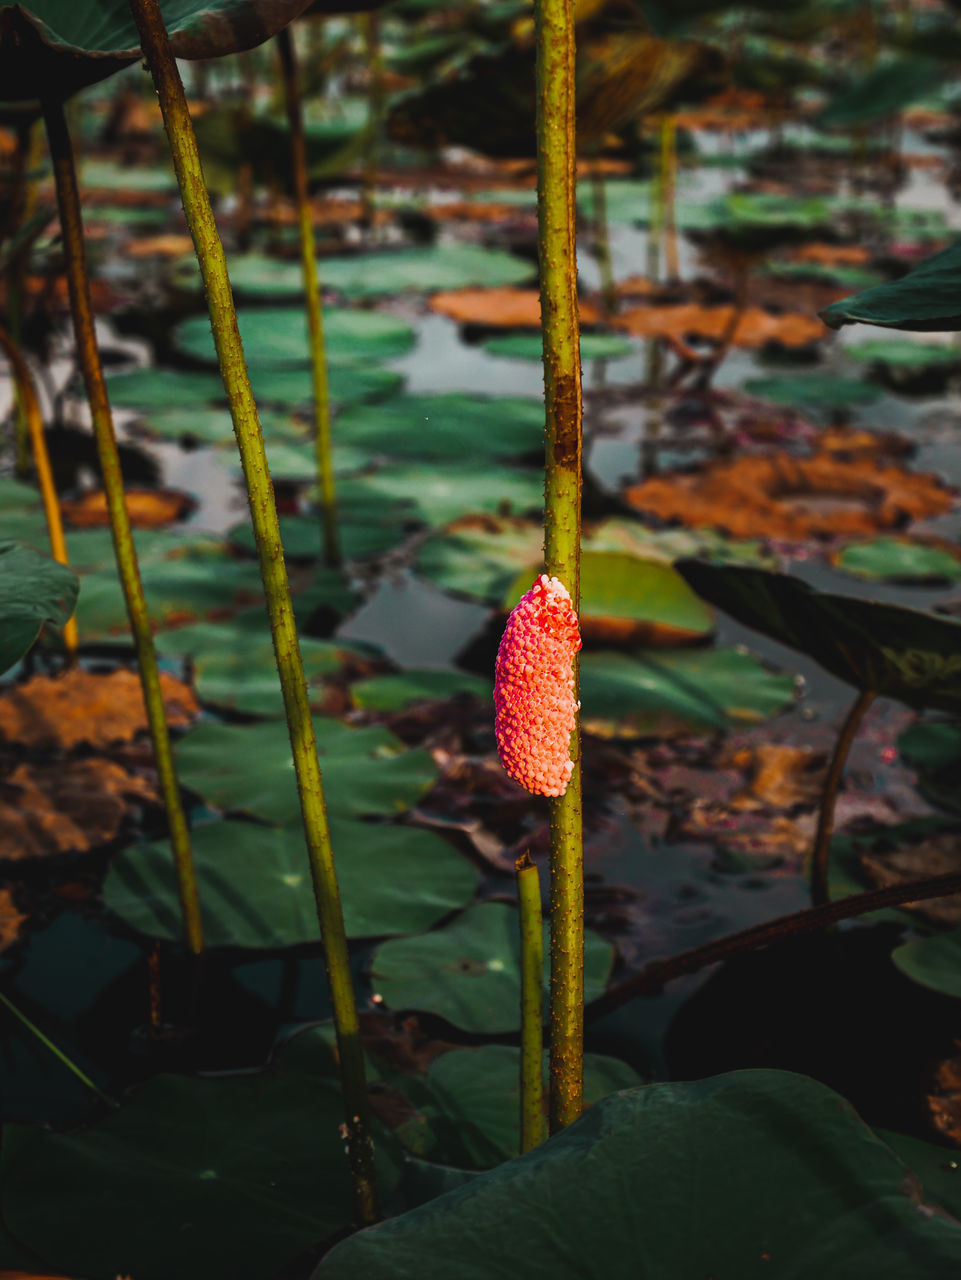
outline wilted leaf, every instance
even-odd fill
[[[124,495],[131,526],[142,529],[160,528],[183,519],[196,506],[195,499],[188,494],[172,490],[146,490],[126,489]],[[61,510],[67,522],[77,528],[109,527],[110,521],[104,490],[88,491],[81,498],[61,500]]]

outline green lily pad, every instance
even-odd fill
[[[914,939],[895,948],[892,953],[892,959],[897,968],[908,977],[925,987],[955,998],[961,998],[961,930],[954,931],[925,938]]]
[[[103,159],[85,158],[80,165],[80,182],[84,191],[103,190],[144,193],[160,193],[174,195],[179,191],[176,176],[168,164],[152,166],[140,165],[126,165]],[[45,6],[42,2],[33,6],[34,13],[40,16]]]
[[[476,285],[509,286],[527,281],[536,273],[535,265],[504,251],[463,244],[452,244],[420,249],[403,249],[320,260],[317,272],[322,285],[350,299],[362,299],[405,292],[431,292],[463,288]],[[254,298],[300,298],[304,292],[300,262],[286,262],[260,255],[249,254],[231,260],[229,267],[232,286],[239,295]]]
[[[704,728],[728,729],[737,724],[759,723],[789,706],[797,695],[795,679],[769,671],[757,658],[737,648],[671,651],[601,652],[583,654],[580,664],[580,692],[584,727],[603,736],[635,736]]]
[[[913,1137],[875,1128],[876,1135],[919,1177],[925,1200],[946,1209],[953,1218],[961,1219],[961,1164],[956,1147],[942,1146]]]
[[[897,745],[900,755],[918,771],[918,781],[922,794],[933,803],[951,812],[961,812],[961,794],[958,787],[958,779],[961,774],[961,722],[953,720],[929,720],[912,726],[899,736]]]
[[[658,560],[644,559],[626,552],[584,551],[581,557],[581,587],[580,616],[582,628],[586,635],[592,629],[607,629],[613,622],[615,638],[619,633],[618,623],[634,624],[648,642],[652,638],[675,641],[710,635],[714,626],[713,612],[699,599],[673,567]],[[501,602],[502,609],[510,610],[530,587],[533,575],[529,569],[521,572],[510,585]],[[636,639],[626,631],[621,638]]]
[[[841,549],[833,559],[836,567],[855,576],[872,580],[904,583],[951,582],[961,580],[961,553],[956,554],[946,547],[916,542],[901,538],[885,537],[868,542],[851,544]]]
[[[492,356],[540,362],[543,358],[543,347],[541,335],[532,333],[515,333],[490,338],[482,344],[484,350]],[[616,359],[633,355],[637,350],[634,344],[622,337],[611,334],[582,334],[580,338],[580,355],[582,361]]]
[[[276,948],[320,941],[320,931],[302,827],[270,828],[248,821],[208,822],[193,828],[192,842],[207,945],[213,947]],[[477,888],[477,874],[468,861],[441,836],[415,827],[365,823],[335,818],[330,827],[347,933],[351,937],[397,935],[425,931],[444,916],[469,904]],[[105,905],[134,929],[150,937],[178,941],[183,934],[174,861],[168,841],[128,847],[112,865],[103,888]]]
[[[760,267],[762,274],[782,278],[786,280],[821,280],[853,289],[870,287],[881,282],[882,278],[878,273],[866,268],[847,265],[833,265],[807,261],[789,261],[774,259]]]
[[[318,465],[316,445],[313,440],[304,440],[302,426],[299,440],[290,439],[273,442],[267,445],[267,456],[270,473],[274,480],[305,482],[316,482],[318,477]],[[368,463],[367,455],[361,450],[339,443],[335,436],[331,448],[331,460],[335,472],[341,474],[358,471]],[[239,454],[236,465],[240,465]]]
[[[192,420],[189,433],[208,442],[233,440],[232,422],[224,401],[224,389],[219,373],[150,368],[116,373],[108,377],[108,388],[113,405],[139,410],[148,416],[149,425],[158,433],[170,436],[187,434],[178,424],[174,411],[209,415],[207,430],[201,431]],[[403,375],[375,365],[358,364],[340,356],[328,362],[331,404],[342,406],[395,394],[403,384]],[[276,405],[309,408],[313,401],[313,383],[311,369],[257,367],[250,370],[252,386],[266,433],[270,420],[281,421],[264,410],[264,406]],[[162,431],[157,425],[157,418],[163,414],[170,427]],[[223,406],[218,412],[212,408],[217,403]]]
[[[961,1265],[961,1227],[951,1219],[921,1209],[904,1165],[833,1091],[813,1080],[783,1071],[740,1071],[700,1081],[656,1084],[616,1094],[595,1104],[582,1119],[530,1153],[471,1180],[470,1184],[335,1246],[315,1273],[317,1280],[398,1280],[402,1276],[428,1280],[477,1280],[496,1275],[522,1275],[527,1280],[565,1280],[603,1274],[607,1280],[636,1280],[640,1276],[736,1277],[740,1280],[760,1280],[777,1272],[787,1280],[818,1275],[854,1280],[868,1275],[903,1280],[922,1275],[948,1280]]]
[[[256,627],[212,623],[191,625],[161,634],[157,640],[158,652],[191,655],[194,687],[201,701],[246,714],[270,717],[284,715],[284,707],[273,647],[264,619],[259,619]],[[342,671],[352,654],[364,653],[347,642],[323,641],[301,636],[300,648],[308,684]]]
[[[677,567],[697,593],[742,623],[781,643],[808,655],[836,677],[859,689],[898,699],[912,706],[961,711],[961,623],[941,616],[886,603],[820,592],[790,575],[693,560],[680,561]]]
[[[246,726],[206,723],[184,736],[176,747],[179,780],[211,804],[227,811],[243,811],[281,825],[298,820],[300,811],[287,726],[281,720]],[[332,816],[349,817],[396,814],[410,808],[435,782],[439,770],[427,750],[404,751],[401,742],[384,728],[349,728],[334,719],[315,717],[314,722],[328,811]]]
[[[732,248],[755,255],[763,255],[776,245],[791,243],[808,238],[814,233],[830,229],[836,216],[829,202],[819,197],[802,198],[761,193],[731,192],[703,206],[699,227],[691,227]]]
[[[380,312],[326,308],[324,315],[325,340],[328,357],[332,360],[366,361],[387,359],[405,354],[414,344],[414,332],[404,321]],[[238,320],[247,360],[250,368],[309,366],[311,357],[304,308],[259,308],[238,311]],[[202,314],[183,321],[174,331],[174,340],[179,350],[194,359],[212,364],[217,360],[208,316]]]
[[[398,1079],[392,1084],[410,1096],[419,1116],[394,1132],[418,1156],[462,1168],[487,1169],[519,1155],[520,1053],[516,1046],[484,1045],[474,1049],[448,1051],[433,1059],[425,1081]],[[584,1097],[589,1107],[615,1091],[636,1087],[641,1081],[635,1070],[617,1059],[595,1054],[584,1055]],[[547,1097],[548,1055],[544,1055],[545,1101]]]
[[[749,379],[744,384],[744,390],[750,395],[790,408],[831,410],[842,409],[873,402],[882,392],[872,384],[856,380],[827,376],[813,371],[807,375]]]
[[[388,507],[382,500],[376,508],[362,496],[356,501],[357,493],[344,482],[337,486],[336,495],[338,527],[343,554],[349,559],[359,559],[381,554],[400,543],[405,535],[404,523],[408,513],[395,506]],[[323,553],[323,536],[320,515],[313,514],[301,516],[284,516],[280,518],[280,533],[285,555],[291,561],[318,559]],[[244,523],[231,529],[227,536],[233,546],[251,555],[255,553],[256,547],[252,524]]]
[[[31,0],[30,4],[9,5],[0,43],[0,97],[7,101],[33,100],[41,88],[63,99],[83,87],[106,78],[141,56],[139,34],[129,7],[121,0],[100,0],[95,4],[73,4],[60,0]],[[303,10],[303,0],[280,0],[279,4],[262,0],[206,0],[201,4],[183,0],[165,0],[160,10],[171,40],[172,52],[177,58],[206,59],[246,50],[270,38]]]
[[[350,691],[355,705],[363,709],[384,712],[398,711],[414,702],[443,700],[466,693],[490,702],[493,696],[493,682],[464,672],[426,669],[422,670],[406,670],[397,674],[372,677],[354,682]]]
[[[876,124],[898,113],[929,95],[932,89],[945,75],[945,63],[928,57],[911,56],[894,58],[873,68],[831,99],[816,121],[823,128],[841,127],[848,129]]]
[[[224,402],[225,394],[222,380],[219,374],[154,367],[107,373],[107,386],[111,402],[114,406],[138,410],[148,413],[170,410],[199,411],[215,402]]]
[[[413,1009],[437,1014],[465,1031],[488,1035],[503,1034],[520,1029],[520,939],[518,913],[513,906],[488,901],[468,908],[445,928],[424,935],[385,942],[377,949],[371,963],[371,981],[388,1008],[395,1010]],[[603,993],[613,963],[614,947],[588,929],[585,935],[585,998],[588,1002]],[[549,978],[549,948],[545,924],[545,984]]]
[[[78,578],[72,571],[31,547],[15,541],[0,541],[0,675],[11,667],[30,649],[45,621],[61,627],[74,613],[78,592]]]
[[[4,1132],[2,1215],[16,1238],[31,1246],[50,1268],[100,1277],[130,1274],[144,1280],[260,1279],[350,1223],[352,1214],[350,1185],[340,1130],[344,1110],[334,1069],[323,1079],[273,1073],[204,1079],[170,1075],[158,1075],[94,1125],[68,1134],[10,1126]],[[387,1194],[398,1178],[395,1141],[377,1129],[377,1165],[382,1194]]]
[[[832,304],[819,314],[831,328],[840,329],[844,324],[863,323],[897,329],[936,332],[961,329],[961,244],[955,244],[926,259],[901,279],[861,291]]]
[[[178,406],[147,411],[137,424],[138,429],[153,437],[172,440],[182,440],[205,444],[229,444],[236,449],[232,420],[228,408],[199,404],[190,408]],[[260,411],[260,418],[264,440],[302,438],[307,425],[294,419],[290,415]]]
[[[397,394],[404,385],[403,374],[372,364],[362,364],[346,358],[334,356],[328,359],[328,380],[331,405],[337,408],[383,399]],[[258,405],[284,405],[311,411],[314,400],[312,373],[308,368],[255,367],[250,370],[252,389]]]
[[[915,341],[893,338],[877,338],[858,344],[845,347],[844,354],[849,358],[862,363],[887,365],[894,370],[918,371],[945,366],[952,367],[961,366],[961,351],[956,344]]]
[[[539,400],[510,397],[484,397],[462,393],[399,396],[376,404],[351,407],[338,416],[335,427],[339,440],[384,455],[460,462],[541,453],[544,446],[544,406]]]
[[[445,463],[443,467],[429,466],[387,466],[357,482],[358,489],[362,487],[388,501],[406,503],[415,517],[430,525],[445,523],[464,515],[482,514],[515,515],[541,510],[543,506],[543,476],[534,470],[492,465],[483,469],[474,466]]]

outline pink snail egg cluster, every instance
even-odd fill
[[[499,757],[507,773],[529,792],[549,796],[563,796],[574,766],[570,754],[570,738],[575,726],[575,714],[579,706],[574,697],[574,658],[581,646],[577,616],[568,591],[558,578],[541,574],[509,615],[498,651],[495,672],[495,728]]]

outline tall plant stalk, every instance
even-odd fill
[[[42,104],[54,172],[74,330],[100,463],[116,558],[137,657],[148,722],[176,866],[186,945],[193,954],[201,954],[205,945],[189,830],[176,776],[151,627],[123,489],[123,481],[112,416],[95,330],[74,159],[63,107],[60,102],[49,98]]]
[[[43,503],[52,555],[55,560],[64,565],[69,563],[60,507],[45,437],[42,413],[29,368],[18,346],[7,331],[0,327],[0,347],[9,362],[19,402],[24,415],[36,473]],[[78,647],[78,630],[75,616],[71,616],[62,629],[63,642],[70,662],[75,659]]]
[[[35,213],[38,201],[38,185],[35,174],[41,162],[42,142],[42,130],[37,120],[22,128],[18,131],[18,161],[17,188],[13,200],[13,216],[9,234],[27,225]],[[23,312],[29,251],[29,244],[14,253],[7,270],[7,283],[9,326],[10,335],[18,351],[21,345]],[[15,404],[15,471],[18,476],[25,476],[29,470],[32,448],[27,410],[17,384]]]
[[[571,0],[538,0],[535,6],[537,62],[537,125],[539,258],[546,412],[545,555],[546,573],[559,578],[569,592],[575,608],[579,608],[582,415],[575,237],[574,34]],[[583,866],[579,723],[571,737],[572,774],[564,796],[550,800],[551,869],[550,1124],[554,1133],[577,1119],[583,1110],[583,997],[584,983]]]
[[[828,887],[831,839],[833,832],[836,801],[843,772],[851,747],[865,714],[876,698],[876,693],[871,690],[862,690],[845,719],[838,737],[823,786],[816,834],[811,861],[811,882],[812,902],[814,906],[822,906],[830,900]]]
[[[142,48],[156,87],[188,224],[203,278],[214,340],[244,472],[291,745],[331,995],[345,1110],[348,1151],[357,1219],[367,1224],[375,1218],[374,1164],[363,1056],[344,922],[331,845],[320,768],[275,501],[260,426],[243,351],[223,247],[213,215],[183,87],[157,0],[131,0],[131,9],[140,34]]]
[[[676,117],[666,113],[661,119],[660,134],[660,157],[661,179],[660,183],[661,217],[664,245],[665,272],[668,280],[677,280],[679,276],[679,256],[676,217],[676,177],[677,163],[676,140]]]
[[[314,401],[315,439],[325,562],[329,567],[338,568],[342,561],[337,519],[334,474],[331,453],[331,413],[321,294],[319,285],[312,213],[308,191],[307,156],[296,57],[290,26],[280,30],[277,37],[291,145],[291,155],[309,333]]]
[[[367,100],[368,104],[368,116],[361,200],[362,208],[362,221],[373,233],[376,223],[376,198],[380,135],[384,99],[383,56],[380,38],[380,15],[375,9],[359,16],[365,43],[368,78]]]
[[[543,1105],[543,928],[540,885],[538,870],[528,852],[515,861],[521,936],[521,1036],[520,1074],[520,1149],[523,1154],[544,1142],[545,1132]]]

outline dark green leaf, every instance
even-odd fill
[[[32,645],[45,621],[61,627],[74,612],[78,593],[78,579],[72,571],[31,547],[15,541],[0,541],[0,675],[14,665]]]
[[[382,312],[324,308],[325,343],[328,355],[334,362],[345,359],[357,361],[386,359],[404,354],[414,343],[414,333],[405,322]],[[304,308],[260,308],[238,312],[238,320],[248,363],[252,369],[310,366],[310,354],[306,315]],[[175,343],[183,353],[199,361],[214,364],[217,359],[207,315],[200,315],[184,320],[174,332]]]
[[[863,323],[889,328],[933,332],[961,329],[961,244],[955,244],[929,257],[901,279],[859,292],[832,304],[819,314],[831,328],[840,329],[844,324]]]

